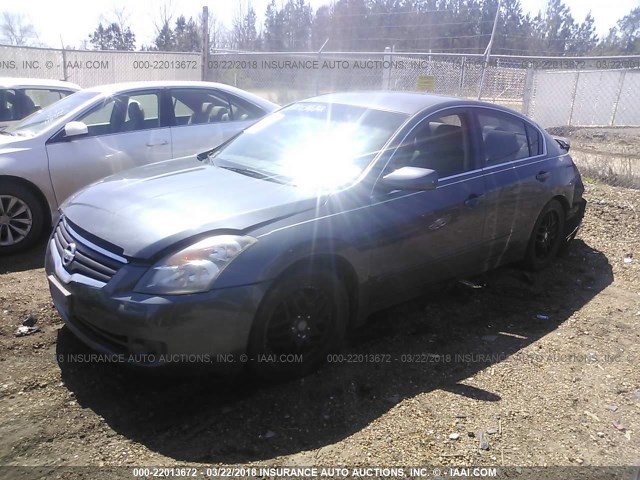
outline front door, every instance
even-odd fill
[[[476,271],[485,253],[485,245],[482,234],[485,220],[484,196],[484,182],[480,170],[476,168],[476,158],[469,114],[460,110],[451,110],[428,117],[416,126],[393,156],[387,169],[387,173],[403,166],[412,166],[436,170],[440,176],[436,189],[416,192],[404,191],[386,191],[381,184],[376,187],[369,215],[376,241],[371,257],[370,273],[379,289],[379,298],[403,293],[444,279],[467,274]]]
[[[171,133],[169,128],[162,125],[160,113],[161,108],[160,92],[156,90],[117,95],[105,100],[75,120],[85,123],[88,128],[88,134],[65,139],[63,131],[48,140],[46,148],[49,162],[49,170],[56,197],[59,204],[72,194],[87,185],[112,174],[138,166],[171,158]]]

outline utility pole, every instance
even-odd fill
[[[491,51],[497,27],[498,20],[501,8],[502,0],[498,0],[498,4],[496,14],[494,20],[491,36],[488,44],[484,53],[484,58],[478,94],[478,100],[480,100],[482,95],[482,91],[484,83],[486,71],[488,67]]]
[[[202,57],[201,61],[202,63],[201,80],[206,82],[207,78],[208,67],[209,53],[209,21],[208,6],[203,6],[202,17]]]

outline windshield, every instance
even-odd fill
[[[58,119],[73,111],[84,103],[100,94],[97,92],[80,91],[70,95],[32,114],[15,124],[6,128],[5,132],[12,134],[23,135],[35,135],[46,128]]]
[[[276,177],[281,181],[299,186],[328,189],[344,186],[355,180],[407,118],[404,114],[369,109],[362,107],[336,104],[303,102],[294,104],[259,121],[230,143],[213,154],[212,158],[216,165]]]

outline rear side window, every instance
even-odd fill
[[[9,89],[0,89],[0,122],[7,121],[14,121],[20,119],[19,115],[18,108],[16,100],[16,94],[15,90]]]
[[[538,130],[531,125],[525,122],[530,154],[532,156],[539,155],[543,154],[542,139],[540,134]]]
[[[174,109],[175,125],[213,124],[217,123],[250,120],[260,118],[265,112],[250,103],[231,95],[212,89],[176,89],[171,92],[171,99]]]
[[[257,119],[265,115],[265,112],[260,108],[240,98],[229,95],[232,116],[235,121],[244,121]]]
[[[72,92],[61,91],[43,88],[29,88],[27,89],[12,89],[0,90],[0,121],[14,121],[19,120],[56,102]]]
[[[493,165],[526,158],[536,154],[541,140],[529,139],[526,122],[517,117],[499,112],[485,110],[478,112],[478,120],[482,134],[485,165]],[[530,153],[533,146],[536,153]]]

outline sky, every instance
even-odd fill
[[[155,35],[155,24],[159,23],[161,9],[165,4],[175,17],[180,14],[196,17],[202,10],[202,5],[208,5],[210,13],[229,28],[241,2],[246,7],[248,1],[252,4],[258,15],[258,23],[262,25],[267,4],[271,0],[65,0],[0,0],[0,12],[6,11],[23,14],[34,26],[39,33],[40,42],[46,46],[58,48],[62,43],[79,49],[101,20],[105,22],[114,19],[113,11],[124,8],[133,31],[136,35],[136,47],[151,44]],[[590,10],[595,19],[597,33],[602,36],[621,18],[640,4],[640,0],[563,0],[569,6],[575,19],[581,22]],[[545,0],[521,0],[524,10],[534,15],[545,8]],[[309,0],[314,10],[321,6],[330,2],[330,0]]]

